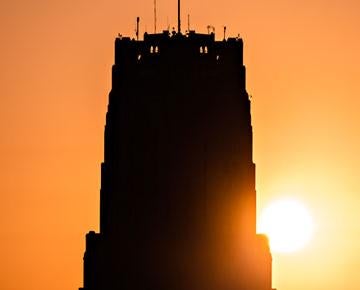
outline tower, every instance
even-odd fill
[[[109,95],[108,111],[106,116],[104,161],[101,167],[100,216],[100,233],[89,232],[86,237],[86,247],[84,261],[84,290],[271,290],[271,257],[266,237],[256,234],[256,211],[255,166],[252,160],[252,132],[249,97],[245,85],[245,67],[243,63],[243,41],[234,37],[215,42],[214,34],[201,34],[191,31],[187,34],[165,32],[157,34],[144,34],[144,40],[140,41],[124,37],[115,39],[115,63],[112,69],[112,89]]]

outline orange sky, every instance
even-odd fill
[[[152,33],[152,1],[34,0],[0,1],[0,133],[0,194],[0,290],[73,290],[82,285],[82,261],[85,233],[92,229],[98,230],[99,211],[100,163],[103,157],[103,133],[113,58],[113,42],[117,33],[134,36],[135,16],[142,17],[142,33],[146,27]],[[207,1],[195,1],[183,0],[184,19],[191,9],[191,26],[204,33],[208,24],[215,26],[220,39],[223,24],[227,25],[229,34],[242,36],[245,43],[244,57],[247,68],[247,88],[252,97],[252,110],[254,133],[254,159],[257,165],[258,211],[274,199],[283,196],[296,197],[308,206],[316,223],[316,231],[312,243],[302,251],[289,255],[273,254],[273,285],[280,290],[317,290],[360,289],[360,213],[359,209],[360,135],[360,2],[356,0],[339,0]],[[171,26],[176,24],[176,1],[158,1],[158,27],[166,28],[168,18]]]

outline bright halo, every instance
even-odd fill
[[[282,199],[271,203],[261,214],[258,227],[258,232],[264,233],[268,236],[270,243],[270,247],[273,252],[287,253],[296,251],[304,247],[311,239],[313,232],[313,221],[307,209],[298,201],[291,199]]]

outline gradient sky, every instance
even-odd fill
[[[91,229],[98,230],[99,210],[100,164],[103,158],[103,133],[114,51],[114,39],[117,33],[134,36],[136,15],[141,17],[141,32],[153,32],[152,1],[39,0],[2,0],[0,4],[0,134],[0,230],[0,290],[74,290],[82,285],[82,261],[85,233]],[[356,0],[309,0],[195,1],[183,0],[183,19],[186,27],[186,14],[191,13],[191,28],[204,33],[208,24],[214,25],[221,39],[223,25],[227,26],[229,35],[241,35],[245,42],[244,60],[247,67],[247,88],[252,97],[252,109],[254,136],[254,160],[257,165],[258,212],[273,200],[284,196],[298,198],[308,207],[316,223],[316,232],[311,243],[302,251],[288,255],[273,254],[273,286],[281,290],[355,290],[360,289],[360,175],[360,2]],[[176,24],[176,1],[158,1],[158,27],[162,29]]]

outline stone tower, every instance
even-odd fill
[[[256,211],[255,166],[252,160],[252,132],[249,97],[245,85],[245,67],[243,63],[243,41],[235,37],[216,42],[214,34],[199,34],[191,31],[187,34],[165,32],[157,34],[145,34],[142,41],[119,36],[115,42],[115,63],[112,69],[112,89],[110,93],[105,132],[105,152],[101,170],[100,215],[100,233],[89,232],[86,237],[86,248],[84,259],[84,290],[271,290],[271,257],[266,237],[256,234]]]

